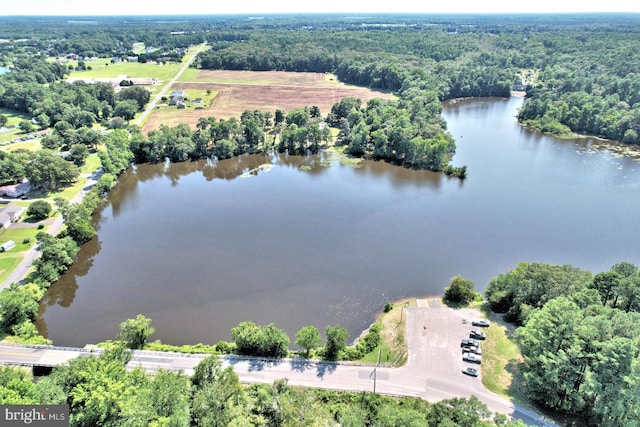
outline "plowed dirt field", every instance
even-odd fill
[[[158,128],[162,125],[173,126],[184,122],[194,128],[200,117],[214,117],[218,119],[239,118],[243,111],[248,110],[268,111],[274,113],[277,108],[286,112],[294,108],[318,106],[323,117],[330,112],[332,106],[345,97],[356,97],[363,100],[363,104],[370,99],[375,98],[391,99],[394,95],[359,87],[346,85],[335,80],[332,76],[319,73],[226,71],[199,71],[194,80],[176,83],[171,90],[192,90],[205,91],[210,90],[217,94],[212,103],[199,110],[187,101],[187,108],[162,107],[154,111],[143,127],[145,133]]]

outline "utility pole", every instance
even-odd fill
[[[373,392],[375,395],[376,391],[377,373],[377,372],[380,362],[381,352],[382,348],[382,344],[379,344],[379,349],[377,358],[377,362],[376,366],[370,375],[370,378],[372,378],[374,382],[373,388]]]

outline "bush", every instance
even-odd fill
[[[452,278],[449,286],[445,290],[444,299],[447,301],[466,304],[474,300],[477,294],[474,289],[474,282],[465,279],[458,275]]]
[[[393,304],[391,302],[387,301],[385,304],[384,308],[384,312],[386,313],[390,312],[393,308]]]
[[[31,240],[30,238],[27,238],[23,239],[22,243],[24,244],[28,244],[32,241]]]
[[[250,321],[246,322],[242,322],[232,330],[232,334],[233,340],[237,348],[238,353],[253,356],[278,357],[286,357],[288,354],[288,347],[291,340],[283,330],[279,329],[273,324],[261,327]]]

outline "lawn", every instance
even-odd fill
[[[87,179],[80,176],[75,184],[65,187],[49,191],[46,193],[38,196],[38,197],[53,203],[54,199],[58,197],[61,197],[69,201],[71,201],[82,189],[86,185]]]
[[[513,336],[514,326],[506,323],[492,315],[491,320],[491,327],[482,329],[486,332],[486,339],[482,344],[483,357],[482,366],[482,382],[487,389],[497,394],[511,398],[521,403],[529,403],[524,391],[519,365],[521,361],[521,355]],[[484,304],[480,309],[489,317],[490,310]]]
[[[96,171],[101,167],[101,162],[97,154],[92,154],[87,157],[84,165],[81,166],[80,170],[81,174],[90,174]]]
[[[19,264],[22,258],[21,254],[16,254],[9,252],[4,253],[0,253],[0,283],[3,283],[11,273]],[[14,248],[12,251],[16,249]]]
[[[20,149],[24,149],[32,151],[40,147],[40,139],[34,139],[32,140],[22,141],[10,144],[2,147],[3,150],[8,152],[13,151]]]
[[[4,282],[10,273],[16,268],[23,258],[24,252],[34,245],[35,245],[36,241],[35,235],[41,231],[45,231],[46,227],[40,230],[34,224],[34,228],[11,228],[0,230],[0,242],[4,242],[12,240],[16,243],[16,246],[7,252],[0,252],[0,283]],[[29,239],[29,243],[23,243],[25,239]]]
[[[0,108],[0,115],[7,117],[7,122],[5,126],[16,126],[16,128],[12,130],[6,132],[0,133],[0,142],[10,141],[15,138],[19,138],[25,135],[17,126],[22,120],[31,120],[31,116],[12,110],[4,108]],[[6,149],[11,146],[3,146],[3,149]]]

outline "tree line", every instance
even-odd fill
[[[485,292],[489,306],[495,313],[504,313],[504,319],[519,325],[515,334],[524,362],[521,368],[527,393],[531,399],[560,413],[579,418],[589,425],[614,426],[635,425],[640,416],[640,269],[632,263],[622,262],[613,265],[610,270],[596,274],[568,265],[556,265],[522,262],[514,269],[491,280]]]

